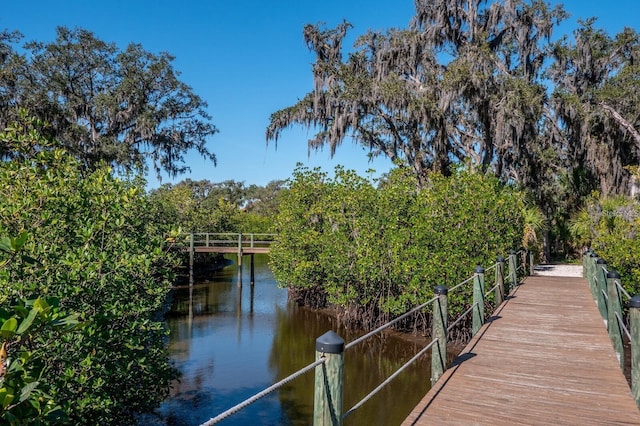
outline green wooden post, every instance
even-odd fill
[[[447,297],[448,291],[447,286],[438,286],[433,290],[438,299],[434,303],[433,314],[432,338],[439,340],[432,350],[431,385],[433,386],[443,374],[446,369],[447,355],[447,343],[448,311]]]
[[[325,356],[326,361],[315,369],[314,410],[314,426],[338,426],[342,425],[343,392],[344,358],[344,340],[333,331],[329,331],[316,339],[316,361]]]
[[[589,248],[583,253],[582,264],[583,262],[583,277],[587,278],[588,280],[588,262],[590,258],[590,256],[593,251]]]
[[[620,295],[616,282],[620,279],[620,275],[616,271],[612,270],[607,273],[607,284],[608,304],[607,308],[608,316],[607,327],[613,346],[618,357],[620,367],[624,370],[624,352],[622,335],[622,331],[616,314],[622,318],[622,311]]]
[[[596,262],[595,276],[596,290],[597,291],[596,298],[598,308],[601,315],[604,320],[607,320],[608,316],[606,303],[606,299],[604,294],[607,290],[606,267],[607,264],[605,260],[600,257]]]
[[[495,275],[496,288],[495,293],[496,306],[500,306],[504,300],[505,295],[504,278],[504,258],[498,255],[497,260],[497,265]]]
[[[588,267],[588,275],[589,277],[588,282],[593,296],[595,300],[596,296],[596,277],[595,273],[597,256],[595,252],[591,252],[590,257],[588,261],[589,266]]]
[[[632,393],[638,407],[640,408],[640,296],[635,296],[631,298],[629,305],[630,309],[629,310],[631,330],[631,365]]]
[[[585,260],[585,265],[584,274],[588,284],[593,296],[595,300],[595,294],[593,282],[592,266],[593,262],[593,257],[591,257],[595,254],[591,250]]]
[[[528,250],[529,265],[529,275],[532,276],[533,276],[535,271],[534,268],[534,255],[532,250]]]
[[[474,306],[472,316],[472,332],[474,337],[483,325],[485,320],[484,313],[484,307],[485,303],[484,298],[484,268],[478,266],[475,270],[473,293],[473,300]]]
[[[189,260],[189,283],[191,287],[194,283],[194,270],[193,272],[194,264],[194,254],[195,250],[194,241],[194,234],[190,232],[190,239]]]
[[[518,285],[517,274],[517,255],[515,251],[511,249],[509,256],[509,275],[510,291],[514,289]]]

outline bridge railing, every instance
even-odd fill
[[[431,384],[435,384],[447,368],[447,340],[450,333],[465,319],[472,315],[472,335],[475,335],[486,321],[485,314],[487,307],[492,311],[501,305],[505,298],[519,283],[519,278],[533,270],[531,263],[527,269],[527,259],[530,263],[532,259],[523,250],[510,252],[506,260],[502,257],[498,257],[495,263],[485,269],[478,265],[470,277],[449,289],[445,286],[434,287],[434,297],[385,324],[345,345],[344,340],[333,331],[329,331],[316,339],[316,354],[314,362],[304,367],[282,380],[205,422],[200,426],[209,426],[217,423],[239,411],[302,375],[315,369],[314,408],[314,425],[341,425],[342,421],[362,406],[389,383],[431,349]],[[429,308],[432,322],[431,341],[409,360],[352,407],[343,413],[342,403],[343,399],[344,351],[356,346],[406,318]],[[449,324],[448,294],[462,289],[473,293],[473,298],[467,310]],[[493,286],[486,290],[487,283]]]
[[[587,281],[599,311],[605,323],[621,369],[624,374],[627,363],[626,359],[625,346],[628,345],[631,359],[630,366],[631,388],[636,404],[640,409],[640,296],[631,296],[622,285],[620,275],[614,270],[608,268],[605,260],[600,257],[590,249],[584,252],[583,261],[583,274]]]
[[[245,248],[268,247],[273,243],[277,234],[269,233],[191,233],[187,234],[183,234],[185,238],[189,243],[193,242],[193,247],[232,247]]]

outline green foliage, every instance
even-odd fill
[[[78,312],[80,321],[86,324],[77,335],[46,336],[48,368],[41,379],[50,394],[67,412],[73,424],[131,424],[135,413],[152,410],[168,393],[168,383],[176,376],[168,361],[165,327],[158,316],[170,287],[172,256],[163,250],[164,229],[157,229],[155,223],[156,208],[144,197],[143,182],[118,180],[105,165],[85,174],[79,162],[61,150],[46,150],[27,161],[14,160],[0,164],[0,185],[3,189],[3,202],[0,206],[0,235],[18,235],[16,241],[30,258],[17,257],[0,272],[0,303],[39,297],[59,297],[61,310]],[[14,240],[2,239],[2,248],[6,249]]]
[[[277,142],[283,131],[300,124],[315,133],[308,141],[309,149],[329,148],[332,156],[343,142],[351,137],[373,156],[386,156],[395,163],[410,167],[424,187],[432,171],[446,174],[453,163],[498,175],[503,182],[513,182],[528,191],[541,216],[529,210],[530,224],[523,243],[541,253],[545,262],[556,256],[572,257],[579,251],[569,238],[567,219],[583,206],[582,199],[596,188],[604,194],[625,194],[632,180],[628,168],[640,162],[640,65],[640,35],[629,27],[614,36],[595,26],[595,18],[580,22],[572,37],[552,37],[558,26],[568,15],[563,6],[528,0],[492,1],[429,0],[415,2],[415,14],[408,29],[369,30],[358,38],[348,53],[343,46],[352,27],[346,20],[333,28],[306,24],[303,33],[306,44],[315,55],[313,89],[294,104],[272,114],[266,131],[267,140]],[[534,222],[541,222],[545,238],[534,240]]]
[[[624,287],[631,295],[640,294],[640,240],[637,235],[640,231],[640,203],[636,200],[624,196],[606,197],[593,196],[588,201],[584,210],[575,216],[571,224],[571,230],[576,238],[591,246],[598,255],[606,260],[610,268],[616,270],[620,275]]]
[[[206,103],[178,78],[179,74],[173,67],[173,57],[165,52],[154,54],[133,43],[122,50],[115,45],[99,39],[91,32],[84,29],[57,27],[55,42],[29,42],[19,49],[11,49],[19,38],[17,34],[0,33],[0,130],[17,120],[21,108],[28,109],[32,115],[53,124],[48,130],[49,136],[57,140],[89,170],[95,169],[103,161],[121,170],[130,171],[146,171],[149,163],[157,174],[162,170],[174,176],[189,169],[184,157],[191,149],[215,163],[215,157],[207,146],[208,138],[217,131],[206,111]],[[14,146],[0,143],[0,154],[5,157],[17,157],[20,152],[13,150]]]
[[[79,326],[76,315],[66,315],[59,307],[59,301],[54,298],[38,298],[19,303],[6,309],[0,308],[0,341],[2,345],[0,351],[0,418],[4,424],[18,425],[27,424],[43,424],[66,423],[68,418],[59,401],[51,395],[50,386],[46,378],[51,372],[52,365],[49,350],[54,345],[54,341],[65,333],[74,332],[76,337]]]
[[[57,145],[56,142],[45,137],[41,134],[49,127],[43,121],[34,117],[30,116],[27,110],[23,108],[19,108],[17,114],[16,119],[0,133],[0,157],[5,158],[32,158],[40,151],[46,149],[52,149]]]
[[[452,286],[471,275],[475,266],[493,264],[497,255],[520,245],[523,227],[523,204],[520,194],[500,184],[497,179],[480,174],[463,171],[455,172],[451,178],[432,173],[426,189],[417,190],[417,178],[405,169],[395,169],[377,189],[369,181],[341,168],[336,168],[334,179],[317,170],[297,168],[288,188],[282,195],[277,222],[278,241],[271,249],[271,263],[276,279],[295,293],[302,303],[320,305],[327,303],[338,306],[346,312],[357,311],[365,326],[371,326],[378,320],[381,313],[396,314],[427,300],[433,295],[433,286],[440,284]],[[461,299],[453,310],[461,308]]]
[[[411,169],[422,187],[433,170],[446,174],[452,164],[463,163],[530,187],[536,186],[529,181],[542,171],[537,165],[539,152],[544,149],[545,114],[547,105],[545,71],[551,52],[549,44],[553,28],[568,15],[561,6],[552,7],[543,1],[466,1],[432,0],[415,2],[415,12],[410,29],[370,30],[358,37],[349,53],[343,47],[352,25],[345,21],[330,29],[319,25],[305,25],[303,32],[304,40],[316,58],[312,68],[314,88],[293,105],[273,113],[266,133],[267,140],[277,142],[283,131],[294,125],[301,125],[315,132],[308,142],[309,149],[329,148],[332,156],[345,140],[352,137],[374,156],[382,155]]]
[[[188,232],[223,232],[264,233],[273,231],[273,217],[277,209],[276,202],[277,195],[282,186],[282,181],[271,182],[265,188],[254,185],[247,187],[243,183],[230,180],[218,183],[213,183],[207,180],[195,181],[187,179],[175,185],[166,184],[150,192],[151,199],[161,211],[159,216],[166,225]]]

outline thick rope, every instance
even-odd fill
[[[224,412],[206,422],[201,424],[200,426],[210,426],[232,415],[284,385],[327,361],[325,357],[321,357],[320,359],[309,365],[299,370],[291,375],[269,387]]]
[[[618,312],[615,312],[615,315],[617,319],[619,326],[621,327],[629,341],[632,341],[631,334],[625,325],[624,321],[623,320],[620,316]]]
[[[380,332],[403,319],[419,310],[421,310],[438,299],[435,297],[421,305],[414,308],[406,313],[395,319],[379,327],[371,332],[366,334],[355,340],[346,345],[344,349],[346,350],[356,345],[374,335]]]
[[[424,348],[402,366],[397,370],[383,382],[379,385],[359,402],[346,412],[342,417],[343,420],[369,400],[410,365],[414,362],[435,344],[439,339],[434,339]]]
[[[474,303],[468,310],[463,313],[447,328],[447,332],[449,332],[465,317],[470,313],[471,313],[477,304],[478,303]]]
[[[616,279],[615,283],[620,292],[625,295],[627,299],[631,299],[631,297],[629,293],[622,287],[620,281]]]

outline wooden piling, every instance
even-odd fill
[[[529,271],[529,275],[532,276],[533,276],[535,271],[534,266],[534,254],[532,250],[528,250]]]
[[[314,408],[314,426],[342,426],[343,394],[344,358],[344,340],[333,331],[329,331],[316,339],[316,361],[325,356],[326,361],[315,369]]]
[[[484,286],[484,275],[485,269],[478,265],[475,270],[473,290],[473,300],[474,306],[472,316],[472,334],[476,335],[477,333],[484,324],[485,318],[484,307],[485,309]]]
[[[596,275],[596,262],[598,258],[596,253],[591,252],[589,256],[588,263],[588,283],[595,301],[597,297],[596,292],[597,294]]]
[[[242,243],[242,233],[239,233],[238,236],[237,260],[238,274],[238,279],[237,284],[238,286],[242,286],[242,260],[243,256]]]
[[[607,327],[613,346],[618,358],[621,368],[624,368],[624,351],[622,335],[622,330],[618,320],[618,316],[622,319],[622,310],[621,297],[616,282],[620,279],[620,275],[616,271],[612,270],[607,273],[607,305],[608,303],[607,310],[608,316]]]
[[[505,293],[504,280],[504,258],[500,256],[497,256],[497,263],[495,275],[495,279],[496,287],[495,294],[496,306],[500,306],[504,300]]]
[[[194,281],[194,255],[195,251],[194,234],[190,232],[190,238],[189,259],[189,285],[193,287]]]
[[[601,258],[596,260],[595,275],[595,285],[597,306],[602,317],[605,321],[608,318],[607,309],[605,298],[605,292],[607,291],[606,266],[607,265],[605,260]]]
[[[438,339],[437,344],[433,346],[432,352],[431,381],[432,387],[442,375],[446,369],[447,351],[448,306],[447,301],[448,288],[444,286],[438,286],[433,290],[438,299],[434,302],[433,311],[432,339]]]
[[[254,257],[254,253],[251,253],[250,256],[250,285],[253,286],[255,282],[255,274],[254,261],[255,261]]]
[[[515,251],[511,250],[508,258],[509,262],[509,293],[516,287],[518,283],[517,274],[517,255]]]

